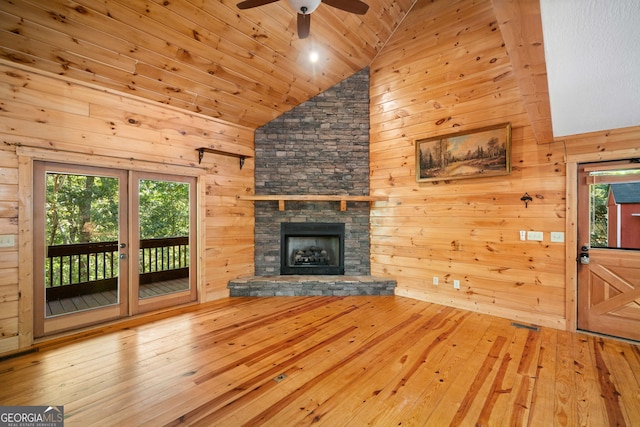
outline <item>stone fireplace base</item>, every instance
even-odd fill
[[[228,285],[231,297],[252,296],[260,297],[273,296],[343,296],[366,295],[394,295],[394,290],[396,286],[396,281],[388,278],[371,276],[317,275],[287,275],[285,276],[256,276],[231,280]]]

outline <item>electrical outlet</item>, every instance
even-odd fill
[[[460,280],[454,280],[453,283],[454,288],[456,289],[460,289]]]
[[[434,276],[433,279],[433,283],[434,285],[438,285],[439,284],[439,280],[437,276]]]

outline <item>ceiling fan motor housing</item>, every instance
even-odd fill
[[[321,2],[321,0],[287,0],[291,6],[297,13],[302,14],[310,14],[317,9]]]

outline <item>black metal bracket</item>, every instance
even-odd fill
[[[526,193],[519,199],[525,203],[525,208],[527,208],[529,202],[532,202],[532,197]]]

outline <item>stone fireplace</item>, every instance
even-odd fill
[[[255,131],[255,194],[260,195],[296,194],[301,195],[340,195],[369,196],[369,70],[365,69],[277,118]],[[271,276],[281,274],[282,256],[280,244],[281,223],[344,223],[344,275],[370,275],[369,202],[349,202],[346,210],[341,212],[339,202],[323,201],[287,201],[284,211],[280,209],[277,201],[255,202],[255,276]]]
[[[369,206],[369,202],[356,202],[350,203],[347,212],[341,212],[337,202],[288,202],[286,211],[279,211],[277,202],[255,202],[255,275],[258,276],[318,274],[347,275],[370,275]],[[340,270],[320,273],[316,270],[306,269],[283,271],[282,267],[289,257],[289,250],[283,253],[282,236],[282,228],[292,223],[310,225],[335,223],[342,224],[340,252]],[[309,243],[303,246],[321,246]],[[306,249],[298,246],[294,249]]]
[[[276,201],[255,201],[255,277],[232,280],[229,285],[231,296],[342,295],[390,295],[394,293],[395,281],[388,278],[370,277],[370,202],[349,202],[346,210],[341,209],[340,203],[333,201],[287,201],[285,209]],[[369,196],[369,68],[357,73],[256,130],[255,137],[255,195],[338,195]],[[298,230],[298,238],[281,247],[281,232],[292,223],[316,227],[320,224],[341,224],[342,241],[338,243],[327,235],[304,236]],[[297,251],[301,265],[294,265]],[[338,258],[338,265],[316,265],[325,263],[334,264]]]
[[[344,223],[308,223],[282,222],[281,226],[280,243],[280,275],[344,275]]]

